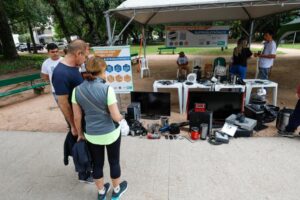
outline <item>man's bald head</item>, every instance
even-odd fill
[[[77,39],[68,44],[67,51],[68,54],[75,54],[79,51],[83,53],[85,53],[87,46],[86,42],[82,41],[84,40]]]

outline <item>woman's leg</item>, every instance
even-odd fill
[[[102,190],[104,185],[103,174],[103,169],[105,156],[104,151],[104,146],[102,145],[96,145],[89,142],[88,141],[88,146],[90,151],[93,163],[93,176],[96,186],[98,190]]]
[[[118,186],[120,183],[121,170],[120,165],[120,150],[121,138],[121,134],[118,139],[113,143],[109,145],[106,146],[107,149],[108,159],[110,167],[110,175],[112,180],[112,184],[114,188]]]

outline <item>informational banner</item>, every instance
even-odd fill
[[[166,26],[166,46],[169,47],[225,47],[228,45],[228,41],[229,27],[227,26]]]
[[[132,69],[131,62],[130,51],[130,47],[128,46],[107,46],[103,47],[93,47],[93,49],[95,56],[101,57],[105,60],[107,65],[106,74],[106,80],[109,85],[113,87],[116,93],[128,93],[132,91],[133,91]]]

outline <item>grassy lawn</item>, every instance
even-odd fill
[[[296,43],[294,44],[280,44],[279,47],[284,48],[299,49],[300,49],[300,43]]]
[[[198,47],[180,48],[176,48],[175,53],[180,53],[178,52],[183,51],[186,53],[184,54],[193,55],[232,55],[234,47],[237,45],[233,44],[229,44],[228,49],[224,49],[224,51],[221,51],[221,48],[217,48],[213,47],[209,48],[205,47]],[[164,45],[148,45],[146,51],[148,55],[158,54],[158,48],[160,47],[164,47]],[[134,45],[132,46],[131,47],[131,53],[138,53],[139,51],[139,46]],[[170,50],[166,51],[163,51],[162,54],[172,54],[172,51]],[[251,48],[251,51],[254,52],[260,51],[262,49]],[[282,54],[282,52],[278,52],[276,53]]]
[[[0,58],[0,75],[1,75],[13,72],[17,72],[22,70],[33,69],[40,69],[43,62],[47,57],[47,54],[29,54],[27,55],[20,55],[18,59],[12,60],[5,60],[1,55]]]

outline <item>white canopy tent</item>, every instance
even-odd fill
[[[166,1],[160,0],[128,0],[119,5],[116,9],[112,9],[105,12],[109,40],[109,44],[112,45],[119,37],[131,22],[134,21],[143,25],[154,24],[165,24],[185,22],[223,21],[236,20],[252,20],[265,16],[283,12],[291,10],[300,9],[300,0],[243,0],[170,0]],[[129,19],[129,21],[119,35],[115,37],[112,34],[110,22],[110,16],[112,14],[120,17]],[[253,23],[252,24],[249,36],[252,37]]]

